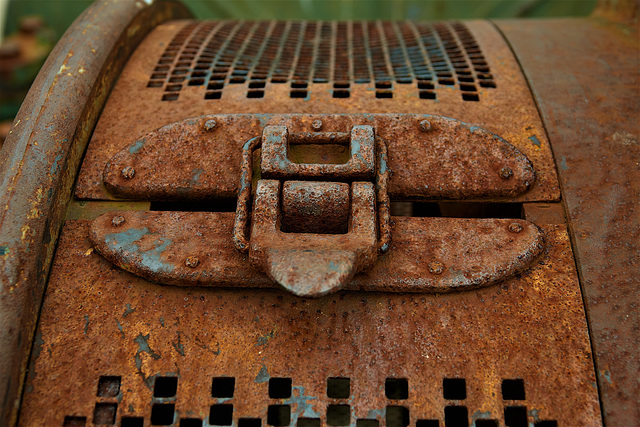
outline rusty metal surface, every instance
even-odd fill
[[[568,222],[571,231],[591,333],[605,423],[612,426],[637,424],[639,417],[640,373],[640,289],[638,275],[640,260],[640,153],[639,149],[640,133],[640,51],[637,20],[633,28],[596,20],[562,20],[545,22],[505,21],[496,23],[513,47],[527,75],[544,119],[558,164]],[[638,7],[632,2],[616,2]]]
[[[291,425],[303,418],[320,418],[323,424],[338,410],[332,405],[345,405],[348,425],[365,418],[377,420],[384,426],[401,426],[405,407],[409,426],[420,420],[443,420],[459,415],[459,426],[491,418],[501,425],[515,415],[517,422],[532,425],[543,420],[556,421],[558,426],[600,426],[599,407],[584,311],[566,229],[562,226],[546,226],[547,252],[530,270],[495,287],[469,292],[435,295],[346,292],[317,299],[302,299],[278,290],[178,288],[155,285],[114,267],[91,249],[88,221],[68,221],[61,239],[44,304],[21,414],[21,425],[61,425],[66,418],[88,425],[112,411],[115,424],[140,416],[145,427],[161,409],[166,409],[171,423],[187,418],[204,420],[204,425],[219,423],[225,405],[235,426],[245,418],[261,418],[261,425],[267,425],[271,405],[289,405]],[[350,379],[346,397],[327,397],[327,380],[337,377]],[[502,380],[513,380],[524,389],[512,394]],[[109,381],[118,381],[118,393],[102,393]],[[233,378],[234,386],[220,389],[221,377]],[[177,389],[160,386],[168,381],[164,376],[177,380]],[[463,387],[452,388],[450,379],[464,380]],[[174,407],[153,407],[167,403]]]
[[[389,196],[396,200],[451,199],[515,199],[534,185],[536,174],[530,160],[506,140],[481,128],[443,117],[412,114],[289,115],[261,114],[257,115],[212,115],[187,119],[181,122],[169,124],[128,144],[108,162],[104,172],[104,182],[109,191],[120,197],[147,199],[196,199],[210,197],[236,197],[241,170],[242,147],[249,139],[262,135],[263,130],[278,128],[282,135],[263,135],[263,139],[274,140],[274,148],[263,149],[262,162],[263,176],[283,178],[288,173],[307,173],[312,169],[323,176],[341,179],[339,174],[352,173],[351,163],[311,165],[291,162],[281,151],[286,144],[283,127],[293,136],[309,130],[316,120],[323,121],[323,132],[316,135],[345,136],[364,125],[371,126],[386,145],[390,175],[388,185]],[[372,178],[374,158],[372,149],[368,159],[369,175],[359,172],[361,178]],[[212,121],[217,123],[214,131],[205,130],[206,123]],[[287,163],[287,171],[274,172],[282,162]],[[545,172],[544,168],[538,175],[540,180]],[[351,153],[351,158],[357,158],[356,153]],[[364,147],[364,142],[356,145]]]
[[[203,99],[206,89],[202,86],[182,85],[178,99],[174,101],[162,101],[157,88],[148,86],[150,74],[175,35],[194,23],[190,21],[170,22],[159,27],[149,36],[135,53],[114,90],[93,136],[76,189],[76,196],[83,199],[110,199],[114,197],[104,189],[102,177],[105,165],[115,155],[146,134],[170,123],[207,114],[263,113],[276,114],[296,113],[309,114],[409,113],[426,113],[451,117],[468,123],[472,123],[499,135],[511,143],[531,161],[538,177],[531,189],[512,201],[551,201],[559,198],[556,174],[547,140],[533,100],[516,61],[499,33],[489,23],[472,21],[464,24],[482,47],[484,59],[489,65],[497,87],[478,88],[480,102],[463,101],[458,86],[435,83],[438,100],[423,99],[416,95],[414,85],[394,83],[392,98],[376,98],[375,82],[350,84],[350,98],[334,98],[331,92],[332,84],[308,82],[307,91],[312,94],[310,98],[291,98],[289,86],[266,81],[263,98],[247,98],[248,82],[227,84],[220,99]],[[233,197],[236,183],[235,177],[225,170],[216,176],[229,195]],[[227,133],[225,122],[218,122],[203,138],[216,138]],[[240,150],[235,150],[223,159],[235,171],[240,163]],[[201,144],[195,142],[192,153],[187,153],[190,159],[210,155]],[[314,132],[313,120],[295,132]],[[248,135],[239,144],[260,133],[258,129],[246,128]],[[407,180],[401,180],[400,171],[396,171],[396,185],[415,179],[409,175]],[[330,124],[322,122],[319,128],[324,132],[335,131]],[[224,147],[231,147],[238,135],[231,135],[224,143]],[[420,153],[407,153],[408,160],[415,159]],[[390,194],[398,193],[390,183]],[[317,67],[316,63],[312,61],[310,66]]]
[[[544,236],[536,225],[523,220],[505,219],[469,219],[392,217],[392,244],[387,254],[381,255],[371,270],[355,277],[347,289],[369,291],[414,292],[447,292],[455,290],[464,290],[496,283],[526,269],[543,250]],[[105,213],[92,224],[91,237],[99,253],[120,267],[156,282],[178,285],[222,287],[273,287],[274,283],[263,274],[251,267],[247,256],[236,251],[231,240],[233,213],[159,212],[121,212]],[[185,264],[188,257],[197,257],[196,267]]]
[[[16,419],[22,384],[51,261],[61,224],[85,147],[112,85],[132,51],[153,26],[166,20],[187,16],[188,12],[180,6],[167,2],[159,2],[149,6],[135,1],[102,1],[87,9],[64,36],[49,57],[35,81],[17,116],[0,153],[0,361],[0,424],[12,425]]]

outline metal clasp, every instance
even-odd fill
[[[318,296],[343,288],[357,273],[372,268],[379,252],[388,251],[390,240],[387,155],[385,142],[376,136],[372,126],[354,126],[350,133],[309,133],[289,134],[287,126],[266,126],[261,137],[249,140],[243,147],[243,159],[233,238],[235,246],[240,252],[249,253],[250,262],[289,291],[302,296]],[[290,146],[296,144],[349,144],[349,160],[340,164],[305,164],[292,161],[289,155]],[[246,238],[250,208],[253,172],[252,161],[254,150],[262,148],[260,172],[261,176],[257,182],[253,204],[250,238]]]

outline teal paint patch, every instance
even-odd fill
[[[161,272],[171,273],[175,268],[175,266],[164,262],[161,257],[162,253],[172,244],[172,240],[166,237],[158,236],[157,241],[154,247],[145,251],[140,250],[140,247],[134,243],[148,235],[158,235],[155,233],[150,233],[147,227],[140,229],[130,229],[117,233],[108,234],[105,238],[106,243],[109,249],[114,253],[127,254],[127,258],[135,257],[140,260],[136,264],[152,273],[163,273]]]
[[[561,156],[560,167],[561,170],[566,171],[569,169],[568,164],[567,166],[566,158],[565,156]]]
[[[84,315],[85,324],[84,325],[84,335],[87,335],[88,328],[90,321],[90,319],[88,315]]]
[[[528,139],[532,141],[534,145],[539,146],[541,146],[541,143],[539,139],[534,135],[533,135],[529,137],[530,138]]]
[[[117,319],[116,320],[116,325],[121,334],[123,339],[125,338],[125,333],[124,335],[123,327]]]
[[[62,154],[58,154],[54,160],[54,161],[50,169],[50,174],[54,174],[58,173],[61,169],[61,165],[59,163],[61,159],[62,161],[63,156]]]
[[[283,403],[288,404],[295,404],[295,410],[292,414],[292,425],[297,425],[298,418],[321,418],[320,414],[316,412],[313,408],[311,401],[318,400],[317,397],[306,395],[305,387],[299,386],[294,386],[292,389],[292,397],[288,399]]]
[[[129,153],[132,154],[137,154],[143,148],[146,143],[146,139],[142,138],[134,142],[134,143],[129,149]]]
[[[159,320],[162,327],[166,326],[165,325],[164,320],[163,316],[162,318],[161,316]]]
[[[367,419],[384,419],[386,415],[386,409],[378,409],[376,410],[369,410],[367,414]]]
[[[8,245],[2,245],[4,246],[0,246],[0,256],[5,256],[9,254],[10,253],[10,249]]]
[[[123,318],[126,317],[132,313],[136,311],[134,310],[136,309],[132,308],[131,304],[127,303],[126,305],[125,303],[125,311],[122,316]]]
[[[258,373],[254,381],[256,383],[264,383],[270,380],[270,375],[265,365],[264,364]]]
[[[270,339],[274,337],[276,333],[276,328],[274,327],[269,333],[263,336],[258,337],[257,343],[256,346],[266,345]]]
[[[606,370],[602,372],[602,375],[607,381],[610,385],[613,384],[612,378],[611,377],[611,373],[607,370]]]
[[[153,359],[157,360],[161,358],[161,356],[151,349],[148,343],[148,340],[151,334],[144,335],[143,336],[141,332],[133,341],[138,344],[139,348],[134,356],[134,362],[137,370],[142,379],[149,389],[151,389],[153,382],[153,377],[146,377],[142,371],[142,362],[140,354],[145,353],[149,354]]]
[[[199,184],[202,173],[204,173],[204,170],[200,168],[199,168],[192,170],[192,176],[190,182],[192,185]]]
[[[473,413],[471,418],[472,418],[473,421],[480,419],[491,419],[492,417],[490,412],[488,411],[477,411]]]

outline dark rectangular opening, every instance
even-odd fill
[[[525,400],[525,394],[524,379],[504,379],[501,388],[502,392],[502,396],[504,400]]]
[[[318,418],[299,418],[297,422],[297,427],[321,427],[321,420]]]
[[[329,405],[327,408],[327,417],[326,415],[327,424],[331,426],[350,426],[351,410],[350,405]]]
[[[420,99],[436,99],[436,94],[434,91],[428,90],[421,90],[420,89],[419,94]]]
[[[240,418],[238,421],[238,427],[261,427],[262,425],[262,420],[259,418]]]
[[[249,88],[264,88],[265,86],[265,82],[263,81],[251,81],[249,84]]]
[[[233,415],[233,405],[229,404],[217,404],[211,406],[210,410],[209,419],[209,425],[227,426],[232,425]]]
[[[292,90],[290,93],[290,97],[293,98],[306,98],[308,93],[306,90]]]
[[[462,99],[465,101],[469,101],[478,102],[479,100],[479,95],[476,93],[468,93],[464,92],[466,93],[462,93]]]
[[[274,426],[287,426],[290,424],[291,414],[291,410],[290,405],[269,405],[267,412],[267,424]]]
[[[180,420],[179,427],[201,427],[203,426],[203,422],[201,419],[195,418],[184,418]]]
[[[292,391],[292,378],[270,378],[268,386],[268,393],[270,398],[274,399],[278,399],[287,398],[291,397]]]
[[[116,415],[117,411],[117,403],[97,403],[94,409],[93,420],[93,424],[100,425],[111,425],[115,424]]]
[[[499,427],[498,421],[497,420],[489,419],[477,419],[475,422],[475,427]]]
[[[443,381],[443,397],[448,400],[462,400],[466,399],[466,383],[465,379],[461,378],[444,378]]]
[[[120,390],[121,380],[121,376],[101,376],[98,383],[97,396],[102,397],[114,397],[118,396]]]
[[[143,427],[144,425],[144,418],[142,417],[122,417],[121,422],[121,427]]]
[[[170,425],[174,423],[175,408],[175,404],[155,404],[152,406],[151,417],[151,425]]]
[[[522,406],[507,406],[504,411],[504,415],[505,425],[508,427],[528,427],[527,412],[526,407]]]
[[[247,98],[263,98],[265,93],[263,90],[249,90],[247,93]]]
[[[237,203],[236,198],[222,198],[218,199],[211,199],[188,201],[156,201],[150,203],[150,211],[170,211],[193,212],[235,212]]]
[[[211,92],[207,92],[205,95],[205,99],[220,99],[222,94],[222,92],[220,91],[215,91]]]
[[[334,378],[329,378],[327,381],[327,395],[329,398],[342,399],[348,399],[350,395],[350,378],[345,378],[336,377]]]
[[[389,91],[376,91],[376,98],[383,99],[388,99],[393,98],[393,92]]]
[[[408,408],[401,406],[387,406],[385,418],[387,427],[404,427],[408,426],[410,421],[409,412]]]
[[[358,419],[356,422],[356,427],[379,427],[379,421],[376,419]]]
[[[401,400],[408,399],[409,390],[408,389],[408,380],[403,378],[387,378],[385,381],[385,394],[388,399],[397,400]]]
[[[333,97],[336,98],[349,98],[350,96],[350,91],[348,90],[333,90]]]
[[[468,427],[468,409],[464,406],[445,406],[445,427]]]
[[[86,424],[86,417],[80,416],[65,416],[63,423],[63,427],[84,427]]]
[[[524,216],[522,203],[496,203],[474,202],[391,202],[391,214],[395,216],[426,217],[470,218],[504,218],[525,219]]]
[[[235,384],[235,377],[215,377],[212,381],[212,389],[211,396],[217,398],[230,398],[234,396]],[[233,199],[234,203],[234,211],[235,209],[235,199]]]

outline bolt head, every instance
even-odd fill
[[[322,121],[320,120],[314,120],[311,125],[312,129],[315,131],[319,131],[322,129],[323,125]]]
[[[122,176],[126,179],[132,179],[135,175],[136,172],[134,168],[130,166],[127,166],[123,168],[121,172]]]
[[[432,129],[431,124],[428,120],[423,120],[419,122],[419,127],[422,132],[428,132]]]
[[[435,261],[429,264],[429,272],[435,275],[439,275],[443,273],[445,268],[444,264],[441,263],[437,261]]]
[[[111,222],[112,226],[117,227],[118,227],[121,225],[126,221],[124,217],[120,216],[114,216]]]
[[[513,171],[511,168],[507,167],[503,167],[500,171],[500,177],[503,179],[510,179],[513,175]]]
[[[199,259],[195,256],[188,256],[185,261],[185,265],[190,268],[196,268],[199,264]]]
[[[212,120],[207,120],[204,125],[204,129],[209,132],[214,130],[216,128],[217,124],[217,123],[215,120],[211,119]]]
[[[514,233],[520,233],[523,229],[522,225],[518,223],[511,223],[508,228],[509,232]]]

